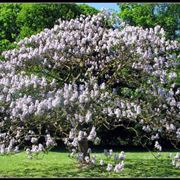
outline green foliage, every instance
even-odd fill
[[[20,10],[20,5],[18,4],[0,4],[0,30],[1,28],[0,35],[0,40],[5,40],[6,38],[9,42],[13,42],[16,39],[17,35],[19,32],[17,27],[16,22],[17,15]]]
[[[179,28],[180,12],[180,4],[174,4],[166,3],[162,4],[158,3],[149,4],[135,3],[137,4],[129,3],[124,3],[120,4],[119,2],[120,11],[119,16],[125,21],[131,25],[136,26],[141,26],[145,28],[153,27],[157,25],[159,25],[165,29],[167,37],[170,38],[174,39],[179,37],[179,35],[175,32],[180,29]]]
[[[2,51],[10,49],[15,46],[13,43],[14,41],[18,41],[23,38],[28,37],[41,31],[45,28],[52,28],[56,22],[59,18],[64,19],[72,19],[77,17],[81,14],[89,15],[95,14],[99,11],[96,9],[87,5],[79,5],[71,3],[66,4],[62,3],[56,4],[57,3],[27,4],[17,4],[13,3],[15,4],[0,4],[0,30],[1,28],[0,35],[0,55]]]
[[[10,49],[15,47],[15,45],[11,42],[14,42],[16,38],[19,33],[19,30],[17,26],[16,21],[17,16],[21,9],[20,4],[0,4],[0,55],[2,51]]]
[[[128,23],[135,26],[138,25],[138,26],[149,27],[154,26],[153,17],[152,10],[154,5],[150,5],[146,4],[142,5],[138,4],[121,4],[120,7],[121,11],[120,13],[120,17],[122,18]]]
[[[9,47],[11,44],[9,40],[5,39],[1,39],[1,40],[0,44],[1,42],[0,47],[0,52],[1,52],[5,49],[9,49]]]
[[[61,18],[64,19],[71,19],[76,17],[80,14],[80,10],[76,4],[58,4],[53,3],[49,4],[22,4],[21,6],[22,8],[20,12],[17,17],[17,21],[16,19],[17,24],[20,29],[20,33],[18,38],[21,39],[25,37],[28,37],[43,30],[45,28],[52,28],[54,25],[57,19]]]
[[[180,171],[176,168],[171,165],[171,161],[168,157],[169,152],[163,152],[159,160],[155,159],[151,153],[147,152],[126,152],[125,167],[123,171],[119,173],[110,172],[110,173],[106,171],[107,163],[113,163],[113,158],[109,159],[105,158],[104,154],[100,153],[92,153],[97,155],[97,161],[98,165],[94,167],[95,166],[87,167],[79,167],[74,159],[68,157],[68,153],[64,152],[50,152],[42,157],[40,154],[40,158],[31,160],[26,158],[26,154],[23,152],[13,156],[9,155],[10,156],[0,156],[0,177],[106,177],[110,178],[137,177],[180,177]],[[104,167],[100,167],[99,162],[100,159],[104,159],[106,165]],[[118,153],[121,151],[119,148]],[[172,153],[175,155],[175,152]]]

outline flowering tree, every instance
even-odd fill
[[[33,146],[28,150],[34,152],[52,147],[56,144],[55,141],[58,137],[63,139],[65,144],[70,148],[74,148],[83,154],[83,160],[88,155],[88,141],[92,141],[96,144],[100,142],[98,136],[98,128],[103,127],[110,128],[119,126],[123,126],[129,128],[133,128],[134,124],[138,124],[142,129],[147,137],[156,142],[154,147],[162,149],[157,140],[162,136],[166,136],[170,138],[174,144],[178,145],[180,137],[180,124],[179,120],[180,116],[180,104],[179,99],[180,89],[173,83],[176,77],[175,68],[177,62],[178,42],[174,41],[166,40],[164,36],[164,30],[158,26],[153,29],[146,29],[130,26],[124,23],[120,23],[119,19],[111,13],[104,11],[94,16],[82,16],[74,20],[66,21],[59,20],[59,24],[50,29],[46,29],[40,33],[24,39],[17,43],[19,48],[3,52],[2,54],[4,58],[0,63],[0,144],[1,153],[6,153],[18,150],[20,144],[28,143]],[[115,27],[119,22],[120,26]]]

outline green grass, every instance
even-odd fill
[[[111,173],[106,172],[106,165],[102,168],[98,166],[89,168],[85,167],[80,167],[76,160],[68,157],[68,152],[55,152],[51,151],[42,158],[30,160],[31,159],[27,159],[25,152],[17,153],[19,154],[4,156],[0,156],[0,177],[180,177],[180,169],[175,168],[171,165],[171,161],[168,157],[169,152],[163,152],[159,160],[155,159],[151,153],[147,152],[126,152],[125,168],[122,172],[118,173],[111,172]],[[113,160],[107,160],[103,153],[97,153],[92,153],[97,155],[98,163],[101,158],[105,159],[105,163],[109,162],[113,162]],[[172,154],[175,155],[175,152]]]

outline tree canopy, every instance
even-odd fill
[[[179,120],[180,114],[180,88],[177,87],[175,81],[177,77],[175,70],[177,62],[179,47],[178,41],[166,39],[164,30],[160,26],[144,29],[141,27],[130,26],[122,22],[109,11],[102,11],[96,15],[90,16],[82,15],[76,19],[66,20],[61,19],[50,29],[46,28],[41,32],[19,41],[16,48],[2,53],[4,60],[0,62],[0,142],[1,154],[15,152],[19,146],[28,142],[30,143],[31,152],[41,151],[42,147],[47,149],[54,146],[57,139],[61,137],[67,147],[81,153],[83,162],[88,154],[88,141],[93,142],[95,144],[100,144],[99,129],[112,129],[121,126],[127,129],[133,130],[141,143],[146,145],[146,141],[151,141],[158,150],[162,151],[161,141],[164,137],[170,140],[173,144],[178,146],[180,142],[180,124]],[[113,27],[116,21],[122,24],[118,27]],[[136,130],[137,125],[141,131]]]

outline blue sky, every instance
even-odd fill
[[[76,3],[79,4],[86,4],[96,8],[97,9],[101,10],[103,8],[109,9],[108,8],[118,11],[119,11],[119,7],[118,7],[117,3],[107,3],[103,2],[105,3]]]

